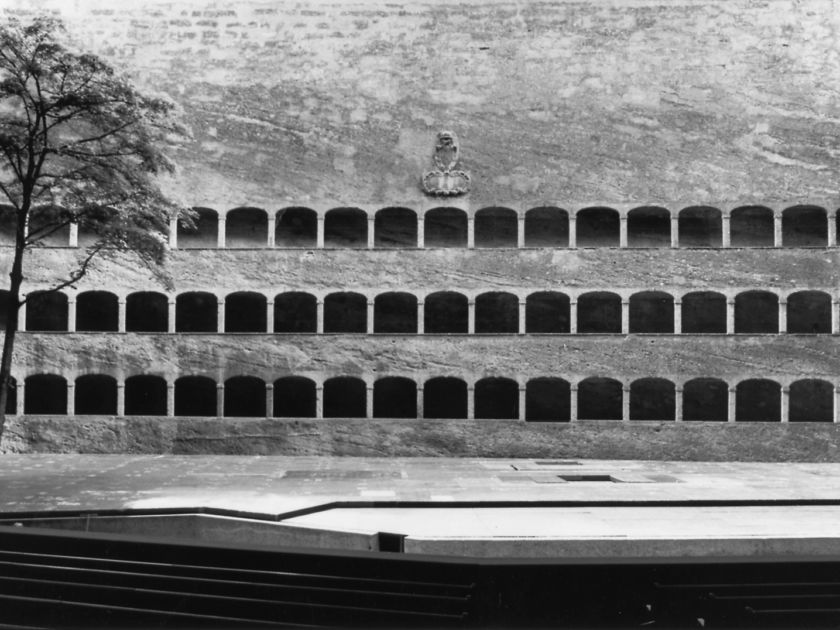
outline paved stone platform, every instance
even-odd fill
[[[261,457],[209,456],[9,455],[0,458],[0,508],[3,512],[191,508],[212,508],[280,517],[284,526],[373,536],[378,532],[396,532],[406,537],[405,551],[489,555],[505,552],[521,556],[552,554],[619,555],[634,553],[772,553],[840,554],[840,534],[835,526],[840,516],[840,464],[723,463],[508,459]],[[294,513],[334,503],[343,505],[307,514]],[[762,505],[732,505],[719,502],[744,502]],[[812,502],[838,501],[838,505],[819,505]],[[435,507],[417,506],[431,501]]]

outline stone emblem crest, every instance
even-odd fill
[[[441,196],[451,196],[460,195],[468,192],[470,187],[470,175],[462,170],[457,170],[459,159],[459,149],[458,138],[454,132],[445,130],[438,133],[433,159],[434,169],[424,173],[422,180],[422,185],[425,192],[430,195]]]

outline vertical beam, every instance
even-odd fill
[[[729,387],[728,392],[728,403],[727,422],[736,422],[736,401],[737,391],[736,387]]]
[[[735,333],[735,298],[727,297],[726,308],[726,333],[730,335]]]
[[[673,216],[672,214],[670,221],[671,230],[670,237],[670,244],[671,248],[675,248],[679,247],[679,225],[678,216]]]
[[[367,243],[367,249],[373,249],[375,244],[375,218],[372,216],[368,216]]]
[[[526,392],[527,394],[526,386],[520,384],[518,391],[518,420],[522,422],[526,421],[526,399],[527,401]]]
[[[422,300],[418,300],[417,305],[417,334],[425,334],[425,321],[424,317],[425,313],[425,302]]]
[[[576,299],[570,299],[569,326],[569,330],[570,334],[577,334],[578,320],[578,314],[577,309],[578,303]]]
[[[266,333],[274,333],[274,299],[268,299],[266,305]]]
[[[469,299],[468,304],[468,334],[475,334],[475,299]]]
[[[619,246],[622,248],[626,248],[628,245],[628,217],[625,215],[620,215],[620,231]]]
[[[217,304],[217,333],[224,333],[226,325],[225,324],[225,298],[219,298]]]
[[[275,213],[269,216],[267,224],[268,229],[267,240],[267,248],[275,248],[275,239],[277,220],[277,214]]]
[[[169,224],[169,245],[170,249],[177,249],[178,245],[178,232],[177,228],[178,224],[178,219],[177,215],[170,217]],[[75,224],[71,224],[71,241],[72,239],[72,226]]]
[[[774,247],[782,247],[782,216],[778,213],[774,213],[773,217],[774,227]]]
[[[832,299],[831,312],[831,330],[832,334],[840,334],[840,300]]]
[[[519,334],[526,334],[526,299],[521,297],[519,298],[518,317],[518,330]]]
[[[166,413],[167,417],[175,417],[175,386],[174,382],[167,381],[167,392]]]
[[[167,332],[172,333],[176,332],[176,300],[174,297],[170,297],[168,301],[168,311]]]
[[[682,304],[681,299],[674,299],[674,320],[673,324],[674,334],[682,334]]]
[[[22,332],[26,332],[26,319],[27,305],[24,301],[24,303],[20,304],[18,311],[18,331]],[[27,294],[22,294],[21,299],[25,298]]]
[[[122,296],[118,298],[118,332],[122,333],[126,332],[126,298]]]
[[[785,386],[781,386],[781,415],[780,419],[783,424],[789,422],[789,410],[790,392],[789,387]]]
[[[621,330],[622,334],[629,334],[629,299],[622,298],[621,303]]]
[[[317,218],[316,245],[317,248],[322,249],[325,247],[325,217],[322,215],[318,215]]]
[[[467,248],[471,249],[475,247],[475,220],[474,216],[470,215],[468,216],[467,233]]]
[[[226,248],[226,217],[220,216],[218,218],[217,247],[218,248]]]
[[[424,213],[420,212],[417,216],[417,247],[422,250],[425,246]]]
[[[225,389],[224,382],[217,383],[216,396],[216,413],[217,417],[223,417],[224,413]]]
[[[827,226],[827,247],[835,247],[837,244],[837,224],[836,217],[832,216],[832,214],[829,210],[826,214]]]
[[[72,222],[69,225],[69,240],[68,245],[71,247],[78,247],[78,223]],[[172,237],[170,233],[170,245],[173,249],[177,246],[172,244]],[[175,242],[177,243],[177,232],[176,230]]]
[[[273,417],[274,403],[274,387],[273,383],[266,383],[265,402],[265,408],[266,410],[265,417],[269,419]]]
[[[116,416],[125,416],[125,384],[124,380],[120,379],[117,384]]]
[[[572,384],[570,387],[570,422],[578,422],[578,388],[576,384]]]
[[[373,411],[374,401],[374,388],[372,384],[368,384],[366,387],[366,413],[365,417],[368,419],[372,419],[374,410]]]
[[[471,383],[472,384],[468,384],[467,395],[467,419],[471,420],[475,420],[475,385]]]
[[[367,301],[366,318],[366,328],[367,334],[373,334],[375,329],[374,326],[375,300],[370,299]]]
[[[71,292],[68,296],[68,307],[67,328],[68,332],[76,332],[76,319],[77,315],[76,310],[76,294]]]
[[[721,244],[723,248],[727,248],[731,247],[731,216],[728,212],[724,212],[721,217],[722,221],[722,240]]]
[[[316,402],[315,417],[319,419],[323,419],[324,415],[324,388],[323,383],[318,383],[316,386]]]
[[[568,239],[568,247],[573,249],[577,247],[576,228],[576,215],[572,214],[569,216]]]
[[[318,299],[316,303],[316,332],[321,335],[324,331],[324,300]]]
[[[17,379],[16,388],[16,415],[20,416],[24,415],[25,407],[24,408],[25,398],[25,379],[21,378]]]
[[[68,379],[67,384],[67,403],[66,407],[68,416],[75,415],[75,383],[72,379]]]
[[[424,390],[422,386],[418,386],[416,396],[416,419],[424,419]]]
[[[783,334],[787,332],[787,301],[783,299],[780,299],[778,305],[778,333]]]
[[[683,422],[683,388],[678,385],[675,389],[675,415],[674,420],[677,422]]]
[[[521,249],[525,247],[525,219],[524,215],[519,215],[517,223],[518,227],[517,232],[517,247]]]
[[[626,422],[630,420],[630,387],[623,385],[622,390],[622,420]]]

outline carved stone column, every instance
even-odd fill
[[[126,298],[122,296],[118,300],[118,332],[122,333],[126,332]]]
[[[418,299],[417,306],[417,334],[425,334],[425,317],[424,301]]]
[[[682,304],[681,299],[674,299],[674,315],[673,328],[675,334],[682,334]]]
[[[789,422],[789,408],[790,392],[789,387],[783,386],[781,389],[781,409],[780,420],[783,424]]]
[[[675,248],[679,247],[679,222],[677,216],[672,216],[670,220],[671,224],[671,228],[670,241],[671,248]]]
[[[783,233],[782,226],[782,215],[774,213],[773,219],[774,223],[774,247],[782,247],[782,237]]]
[[[174,382],[167,381],[167,390],[166,413],[167,417],[175,417],[175,386]]]
[[[683,387],[675,387],[675,415],[674,420],[677,422],[683,422]]]
[[[621,330],[622,334],[629,334],[629,300],[622,297],[621,304]]]
[[[517,232],[517,247],[521,249],[525,247],[525,217],[519,214],[517,224],[518,227]]]
[[[323,249],[325,246],[325,217],[322,215],[318,215],[317,218],[316,246],[319,249]]]
[[[368,216],[367,243],[367,249],[373,249],[375,245],[375,218],[372,216]]]
[[[577,334],[578,328],[578,310],[577,312],[578,303],[576,299],[570,299],[569,326],[569,330],[570,334]]]
[[[722,240],[721,244],[723,248],[727,248],[731,247],[731,217],[729,213],[722,213]]]
[[[372,419],[374,415],[374,389],[373,385],[368,384],[366,387],[366,412],[365,417],[368,419]]]
[[[125,416],[125,384],[124,380],[120,379],[117,383],[116,416]]]
[[[730,335],[735,333],[735,298],[727,298],[726,307],[726,333]]]
[[[170,297],[168,301],[168,311],[167,332],[172,333],[176,332],[176,299]]]
[[[76,294],[71,292],[68,296],[68,305],[67,328],[68,332],[76,332],[76,321],[77,317],[76,310]]]
[[[576,230],[576,215],[572,214],[569,217],[568,240],[568,247],[573,249],[577,247]]]
[[[730,387],[728,390],[728,403],[727,422],[736,422],[736,403],[737,391],[736,387]]]
[[[526,421],[527,417],[527,393],[526,386],[519,385],[518,396],[518,420],[522,422]]]
[[[67,415],[70,416],[75,415],[75,383],[72,379],[68,379],[67,384],[67,398],[66,405]]]
[[[219,216],[218,221],[217,246],[217,248],[226,248],[226,217]]]
[[[274,333],[274,299],[268,299],[266,303],[266,333]]]
[[[169,226],[169,243],[170,249],[177,249],[178,245],[178,232],[177,228],[178,224],[178,220],[177,216],[170,217]],[[73,239],[73,232],[72,227],[77,224],[71,224],[71,242]]]
[[[416,419],[424,419],[424,390],[422,386],[418,386],[416,394]]]
[[[20,416],[24,415],[25,407],[25,379],[19,378],[16,383],[16,415]]]
[[[786,300],[780,299],[778,305],[778,333],[783,334],[787,332],[787,304]]]
[[[265,400],[265,407],[266,411],[265,416],[268,420],[273,417],[274,401],[274,387],[273,383],[266,383]]]
[[[467,419],[471,420],[475,420],[475,388],[474,384],[469,384],[467,391]]]
[[[220,418],[224,416],[225,390],[224,383],[222,382],[217,384],[216,391],[216,416]]]
[[[468,216],[467,235],[467,247],[472,250],[475,246],[475,219],[473,215]]]
[[[316,402],[315,417],[319,419],[324,419],[324,388],[323,383],[316,384]]]
[[[318,299],[316,303],[316,331],[319,335],[324,333],[324,303],[322,299]]]
[[[569,422],[578,422],[578,389],[577,384],[572,384],[570,387],[570,413]]]
[[[626,248],[628,245],[628,217],[625,215],[620,215],[620,222],[619,245],[622,248]]]
[[[527,299],[519,297],[518,320],[518,334],[526,334],[526,310],[527,305],[526,300]]]
[[[374,326],[375,304],[375,300],[368,300],[367,304],[366,317],[366,328],[367,334],[373,334],[375,329]]]
[[[468,334],[475,334],[475,300],[471,298],[468,302]]]
[[[622,385],[622,420],[626,422],[630,420],[630,387]]]
[[[217,303],[217,333],[224,333],[226,325],[225,322],[225,298],[220,298]]]

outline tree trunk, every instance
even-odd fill
[[[13,353],[16,334],[18,330],[18,316],[20,308],[20,288],[23,280],[22,269],[22,263],[25,246],[25,221],[21,220],[21,213],[18,217],[18,227],[16,231],[16,243],[12,268],[10,274],[10,286],[7,305],[7,320],[2,352],[0,356],[0,443],[1,445],[5,427],[6,411]]]

